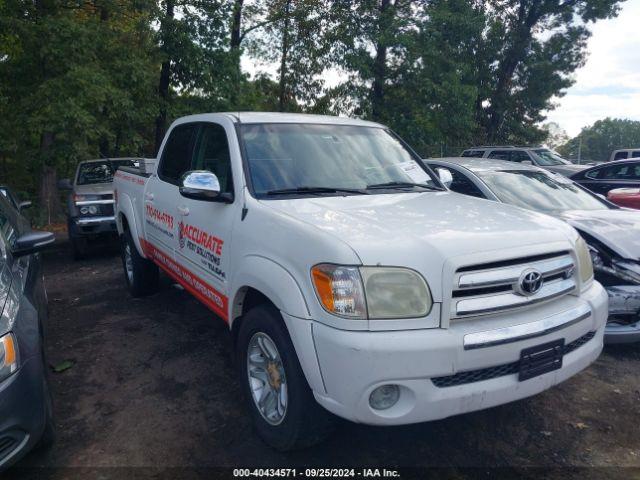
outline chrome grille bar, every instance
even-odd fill
[[[523,265],[518,265],[478,272],[464,273],[459,276],[458,285],[459,289],[488,287],[506,285],[510,285],[517,281],[523,270]],[[536,269],[545,277],[551,276],[574,268],[573,258],[567,255],[562,257],[536,262],[527,265],[527,267]]]

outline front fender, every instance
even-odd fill
[[[233,277],[231,292],[232,301],[230,306],[231,310],[229,317],[232,321],[239,316],[241,312],[240,307],[246,288],[252,288],[257,290],[267,297],[281,311],[289,315],[299,318],[310,318],[309,309],[300,287],[296,280],[284,267],[270,259],[257,255],[249,255],[242,258],[241,263]]]
[[[124,234],[123,218],[126,218],[127,223],[134,242],[139,254],[144,258],[146,258],[144,251],[140,242],[140,239],[143,232],[139,229],[136,218],[135,211],[133,204],[129,195],[120,193],[118,200],[116,222],[116,224],[119,235]]]

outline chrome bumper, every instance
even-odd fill
[[[591,309],[589,305],[583,304],[571,309],[549,317],[533,322],[486,331],[467,334],[464,336],[463,343],[464,349],[467,350],[490,347],[519,341],[546,335],[549,333],[562,329],[579,322],[587,318],[591,315]]]
[[[81,226],[85,226],[90,225],[106,223],[115,223],[115,216],[102,216],[98,217],[76,218],[76,223]]]

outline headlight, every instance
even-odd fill
[[[375,319],[396,318],[414,318],[426,316],[431,309],[432,303],[431,295],[424,279],[417,272],[404,268],[382,267],[362,267],[360,270],[363,278],[369,318]]]
[[[11,334],[7,334],[0,338],[0,381],[1,381],[8,377],[17,370],[18,366],[17,355],[17,350],[13,336]]]
[[[311,273],[316,293],[322,305],[328,312],[341,316],[360,319],[368,318],[373,319],[417,318],[426,316],[431,309],[433,302],[428,286],[420,274],[412,270],[398,267],[356,267],[323,264],[314,266]]]
[[[588,245],[582,237],[579,237],[576,243],[576,251],[581,282],[584,284],[588,283],[594,277],[593,265],[590,251]]]
[[[94,205],[89,205],[91,206],[84,206],[80,207],[80,213],[84,215],[94,215],[98,213],[98,207]]]
[[[352,318],[363,319],[367,317],[366,306],[361,278],[357,267],[351,267],[328,264],[321,264],[312,268],[312,277],[317,296],[325,309],[329,312],[338,315]]]

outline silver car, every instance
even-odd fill
[[[595,271],[595,277],[606,289],[609,295],[609,317],[604,339],[608,343],[624,343],[640,341],[640,212],[619,207],[592,193],[565,177],[531,166],[502,161],[471,158],[445,158],[428,160],[428,165],[437,170],[440,175],[452,176],[449,188],[456,192],[481,198],[505,203],[547,214],[565,220],[577,230],[588,243]]]

